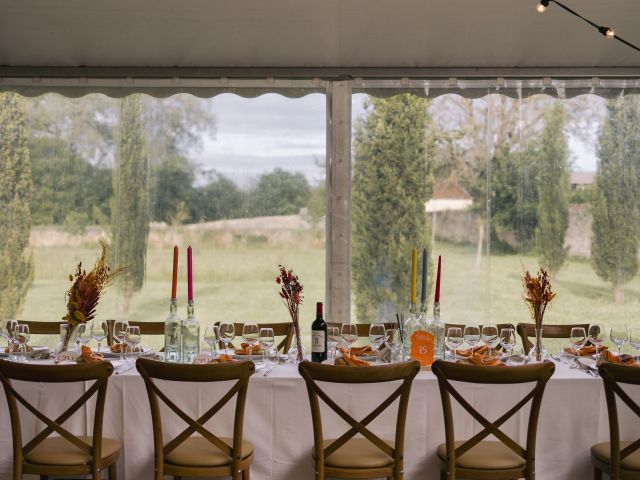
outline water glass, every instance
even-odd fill
[[[327,327],[327,345],[329,349],[332,359],[335,359],[336,352],[337,346],[340,341],[340,329],[337,327]]]
[[[598,360],[600,353],[600,349],[603,344],[605,340],[606,335],[604,326],[599,323],[594,323],[589,326],[588,333],[588,338],[591,343],[596,347],[596,360]]]
[[[500,339],[498,329],[496,325],[488,324],[483,326],[482,331],[482,340],[485,345],[489,348],[489,356],[493,356],[493,349],[497,347],[500,343]]]
[[[77,327],[77,339],[80,345],[86,346],[93,338],[91,329],[91,325],[84,323],[80,323]]]
[[[369,341],[374,351],[377,352],[384,340],[385,330],[385,326],[382,324],[378,324],[374,323],[370,325],[369,334]]]
[[[244,323],[242,331],[242,335],[244,342],[248,344],[251,354],[253,354],[253,350],[254,346],[258,343],[259,335],[259,326],[255,323]]]
[[[114,322],[113,329],[113,335],[115,339],[119,345],[120,349],[120,359],[121,361],[125,359],[126,336],[129,325],[128,321],[124,320],[118,320]]]
[[[104,320],[99,322],[93,321],[90,329],[92,338],[97,342],[98,346],[98,352],[100,353],[102,341],[107,337],[108,333],[108,322]]]
[[[507,365],[512,366],[523,366],[526,362],[526,357],[523,351],[522,347],[514,347],[512,350],[510,355],[507,360]]]
[[[8,320],[0,322],[0,336],[6,339],[9,353],[8,358],[11,361],[16,359],[16,356],[14,355],[14,351],[16,343],[14,337],[15,329],[18,324],[17,320]]]
[[[640,327],[632,327],[629,332],[629,343],[633,346],[636,351],[636,362],[640,362]]]
[[[391,364],[398,360],[397,356],[402,347],[402,343],[400,334],[399,329],[396,328],[392,329],[387,329],[385,332],[385,345],[390,349],[391,353]]]
[[[503,328],[500,332],[500,342],[506,352],[508,357],[510,356],[513,349],[516,345],[516,339],[515,330],[512,328]]]
[[[258,340],[261,348],[263,352],[263,364],[267,364],[268,357],[268,353],[274,345],[275,341],[275,337],[274,332],[272,328],[261,328],[259,334]]]
[[[15,327],[14,334],[14,341],[18,343],[19,349],[22,353],[22,357],[21,361],[26,363],[27,359],[27,345],[30,339],[30,333],[28,325],[24,324],[19,324]]]
[[[210,356],[213,357],[214,355],[214,347],[218,341],[220,337],[219,336],[219,329],[217,325],[208,325],[205,329],[204,336],[204,340],[210,347]]]
[[[462,345],[463,341],[463,333],[461,327],[450,327],[447,332],[446,336],[445,341],[447,348],[451,351],[452,355],[452,359],[455,360],[457,355],[457,349]]]
[[[465,325],[463,338],[465,343],[472,349],[480,342],[481,334],[479,326],[476,324],[470,324],[466,326]]]
[[[610,338],[613,343],[618,347],[618,358],[621,354],[621,349],[624,344],[628,341],[629,337],[629,332],[626,326],[613,326],[610,333]]]
[[[341,330],[341,337],[344,342],[348,345],[349,350],[349,354],[351,354],[351,348],[353,344],[357,341],[358,337],[357,330],[357,326],[354,324],[343,324]]]
[[[570,337],[570,341],[575,351],[576,355],[576,359],[580,357],[580,351],[585,344],[587,340],[587,336],[584,327],[575,327],[571,329]]]
[[[141,335],[139,326],[128,326],[126,330],[125,339],[127,346],[127,350],[131,351],[133,355],[141,341]]]
[[[224,322],[220,324],[219,331],[220,337],[224,345],[225,349],[225,354],[228,354],[228,345],[234,340],[235,336],[235,327],[234,323],[230,322]]]

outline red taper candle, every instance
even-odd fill
[[[434,302],[438,303],[440,302],[440,293],[441,271],[441,257],[439,254],[438,259],[437,275],[436,279],[435,296]]]
[[[176,300],[177,290],[177,284],[178,262],[178,246],[174,246],[173,255],[173,262],[172,283],[171,298]]]
[[[193,285],[192,262],[192,249],[190,245],[187,250],[187,263],[188,285],[188,300],[191,301],[193,300]]]

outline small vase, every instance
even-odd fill
[[[295,339],[294,337],[295,342],[293,346],[289,351],[290,358],[295,358],[295,364],[299,363],[303,361],[305,352],[302,343],[299,322],[299,306],[297,306],[295,312],[295,317],[291,319],[293,320]]]
[[[296,365],[300,363],[306,354],[306,350],[303,344],[302,347],[302,354],[298,356],[298,349],[296,345],[294,345],[296,344],[292,345],[288,352],[289,358],[291,362],[292,363]]]
[[[60,325],[60,340],[58,351],[57,353],[68,351],[70,343],[74,343],[77,336],[77,325],[73,326],[67,323],[65,323]]]
[[[532,362],[538,363],[542,362],[548,358],[548,353],[544,347],[542,339],[542,335],[543,329],[536,329],[535,339],[535,343],[529,353],[529,361]]]

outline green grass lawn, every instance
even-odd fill
[[[275,281],[278,266],[281,262],[298,273],[305,288],[305,300],[300,314],[306,339],[315,313],[315,302],[324,300],[325,293],[325,250],[316,244],[303,242],[299,245],[273,245],[265,242],[255,245],[243,245],[227,247],[203,244],[194,246],[194,283],[196,315],[201,324],[202,334],[207,324],[220,320],[267,322],[288,321],[287,313],[278,296]],[[522,299],[522,284],[523,268],[537,269],[537,258],[514,255],[493,255],[476,266],[475,248],[438,242],[434,254],[443,254],[442,316],[446,322],[459,323],[492,321],[517,323],[530,321],[528,311]],[[603,322],[609,326],[616,322],[635,323],[639,311],[640,279],[636,278],[626,286],[624,303],[612,303],[611,287],[597,277],[587,261],[572,258],[551,282],[558,295],[544,320],[548,323]],[[43,321],[57,321],[63,316],[65,308],[64,294],[69,285],[68,276],[81,259],[88,268],[98,256],[98,248],[35,248],[35,280],[28,294],[22,318]],[[134,295],[127,317],[132,320],[152,321],[165,320],[169,303],[172,252],[171,248],[152,248],[148,251],[146,284],[142,290]],[[117,289],[112,287],[100,303],[99,318],[115,318],[118,307]],[[186,311],[186,253],[180,257],[179,309],[183,315]],[[53,345],[56,340],[34,338],[34,342]],[[144,342],[158,347],[162,340],[149,339]]]

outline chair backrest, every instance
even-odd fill
[[[639,418],[640,416],[640,407],[620,386],[620,384],[640,385],[640,368],[633,366],[609,363],[605,363],[599,366],[599,374],[603,380],[607,405],[609,420],[611,456],[611,478],[616,479],[620,478],[620,464],[622,460],[640,448],[640,438],[636,440],[622,450],[620,448],[620,436],[618,414],[617,409],[616,396],[620,398]]]
[[[70,443],[94,459],[101,459],[103,417],[108,379],[114,370],[110,362],[89,363],[74,365],[44,365],[12,363],[0,359],[0,380],[5,390],[12,428],[14,465],[21,465],[25,456],[54,432],[64,438]],[[42,383],[68,383],[94,381],[93,385],[69,407],[55,419],[51,419],[42,413],[17,391],[13,387],[12,380]],[[93,427],[93,444],[89,445],[67,430],[61,425],[67,420],[89,400],[95,394],[97,394]],[[22,445],[22,435],[18,404],[20,404],[28,411],[45,424],[45,428],[26,444]]]
[[[284,337],[277,346],[276,348],[284,354],[288,353],[291,347],[294,333],[293,322],[277,322],[275,323],[258,323],[258,328],[272,328],[274,332],[274,337]],[[243,323],[234,323],[234,325],[237,338],[241,338],[242,333]],[[214,325],[219,326],[221,322],[215,322]],[[221,341],[220,348],[224,348],[224,345]]]
[[[28,325],[30,334],[58,335],[60,332],[60,325],[67,323],[63,321],[57,322],[26,321],[24,320],[18,320],[18,324]]]
[[[397,462],[402,462],[404,447],[404,435],[408,403],[412,382],[420,369],[420,365],[417,361],[413,361],[381,366],[359,367],[348,367],[319,364],[303,360],[299,365],[299,371],[306,383],[310,402],[314,434],[314,448],[316,461],[321,462],[357,434],[361,434],[374,445]],[[394,382],[392,381],[402,381],[399,387],[385,400],[362,420],[358,422],[334,401],[318,386],[317,382],[353,384]],[[391,447],[366,427],[399,397],[400,397],[397,416],[394,448]],[[347,432],[325,447],[322,429],[322,421],[319,398],[326,404],[351,427]]]
[[[369,337],[369,330],[372,324],[370,323],[356,323],[358,337]],[[385,329],[392,329],[398,327],[397,323],[393,322],[386,322],[382,324],[385,326]],[[334,327],[341,328],[343,324],[339,322],[327,322],[329,327]]]
[[[464,333],[464,329],[466,326],[466,324],[459,324],[445,323],[445,336],[447,335],[450,328],[460,328]],[[511,323],[498,323],[496,326],[499,334],[501,330],[506,328],[510,328],[514,330],[514,332],[516,331],[516,327]],[[482,325],[479,325],[480,328],[482,328]]]
[[[139,326],[141,335],[164,335],[164,321],[145,322],[135,321],[130,321],[127,323],[131,326]],[[108,325],[108,329],[107,344],[111,347],[114,343],[114,331],[113,331],[116,321],[115,319],[107,320]]]
[[[572,328],[581,327],[585,329],[585,333],[588,333],[589,325],[588,323],[584,324],[553,325],[543,324],[542,338],[557,338],[566,339],[570,338]],[[525,354],[528,354],[531,349],[534,345],[528,338],[535,338],[535,324],[531,323],[519,323],[517,326],[517,331],[522,341]]]
[[[449,478],[456,478],[455,473],[456,457],[465,453],[489,435],[493,435],[525,460],[528,471],[533,472],[537,426],[540,408],[545,387],[555,368],[553,362],[544,362],[539,364],[507,368],[480,366],[436,360],[431,367],[438,380],[444,416],[447,459]],[[482,384],[515,384],[536,382],[533,389],[504,414],[493,422],[489,421],[472,406],[452,385],[451,381]],[[451,397],[455,398],[460,405],[477,421],[485,428],[457,447],[455,446],[454,424]],[[530,400],[531,402],[525,449],[500,430],[500,426],[526,405]]]
[[[157,471],[161,471],[165,456],[196,432],[232,459],[232,471],[238,471],[242,455],[243,420],[249,379],[256,369],[254,363],[246,361],[222,364],[197,365],[183,364],[171,364],[143,358],[139,358],[136,363],[136,367],[144,380],[149,399],[153,426],[155,464]],[[229,391],[205,413],[196,419],[183,412],[156,384],[154,380],[178,382],[211,382],[236,381]],[[204,427],[204,426],[218,411],[237,394],[235,410],[232,447]],[[158,399],[162,400],[178,417],[188,424],[187,428],[167,443],[163,444],[162,421]]]

